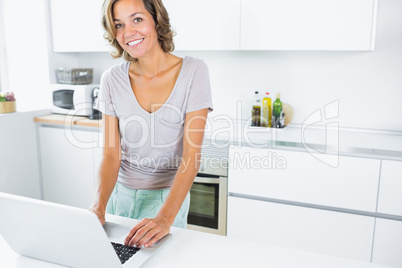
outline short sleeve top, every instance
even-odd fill
[[[175,84],[168,98],[162,106],[154,112],[150,113],[142,108],[139,104],[132,89],[129,76],[129,61],[116,65],[104,72],[101,78],[99,101],[96,108],[104,114],[117,117],[119,121],[119,126],[122,149],[122,159],[118,177],[118,181],[127,187],[134,189],[144,189],[149,190],[170,188],[177,170],[180,164],[183,150],[184,121],[187,113],[207,108],[210,113],[213,109],[208,68],[204,61],[186,56],[183,60],[182,66]]]

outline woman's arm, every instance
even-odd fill
[[[201,148],[203,140],[206,121],[207,120],[208,108],[192,112],[186,114],[184,129],[183,148],[183,155],[182,160],[175,177],[169,194],[158,214],[152,219],[144,219],[135,226],[129,233],[125,240],[124,244],[139,247],[143,246],[148,247],[152,245],[169,233],[170,228],[188,193],[199,169]]]
[[[121,162],[121,143],[118,124],[118,118],[104,114],[102,122],[103,126],[103,156],[99,172],[98,187],[94,201],[90,209],[93,212],[97,215],[102,225],[105,223],[105,214],[107,203],[115,186]]]

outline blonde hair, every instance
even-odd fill
[[[175,34],[171,28],[170,21],[168,13],[161,0],[142,0],[146,9],[151,15],[155,23],[155,29],[157,33],[158,41],[160,46],[164,52],[170,52],[174,51],[175,45],[174,47],[173,37]],[[103,4],[102,13],[102,24],[105,31],[104,37],[108,42],[116,50],[111,52],[111,56],[114,58],[118,58],[123,57],[127,61],[132,62],[138,60],[132,57],[121,47],[116,39],[116,31],[113,20],[113,11],[114,5],[118,0],[105,0]]]

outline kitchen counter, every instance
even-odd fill
[[[225,143],[229,145],[288,150],[306,151],[314,153],[329,154],[335,154],[382,159],[397,160],[402,160],[402,132],[393,131],[367,130],[344,128],[339,128],[320,126],[308,126],[304,128],[302,125],[292,124],[283,129],[279,129],[258,127],[250,127],[246,121],[227,120],[225,117],[225,120],[209,120],[205,132],[205,138],[221,144]],[[34,118],[35,122],[48,125],[71,125],[75,127],[88,127],[101,128],[102,124],[102,120],[91,120],[86,117],[75,117],[53,114]]]
[[[44,124],[65,125],[81,126],[86,127],[90,127],[101,128],[102,126],[102,120],[92,120],[87,117],[81,116],[74,116],[55,114],[49,114],[51,115],[46,115],[33,118],[35,122]]]
[[[320,254],[281,247],[271,245],[234,239],[226,237],[177,228],[171,227],[172,238],[168,242],[144,267],[260,267],[265,267],[300,268],[307,267],[312,268],[316,267],[335,268],[387,268],[385,266],[362,262]],[[0,267],[7,267],[11,268],[24,267],[37,268],[50,267],[63,267],[58,265],[18,255],[8,245],[0,235]],[[125,226],[133,226],[134,220],[117,216],[107,215],[107,221]]]
[[[268,148],[286,150],[307,151],[312,153],[327,154],[334,154],[381,159],[402,160],[402,132],[392,131],[373,130],[329,127],[321,126],[310,126],[304,127],[298,124],[293,124],[281,129],[257,127],[250,127],[246,121],[236,121],[229,123],[224,121],[222,122],[215,122],[206,129],[205,138],[222,142],[237,146],[247,146],[257,148]]]

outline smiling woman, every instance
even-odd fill
[[[149,247],[169,233],[171,226],[186,228],[189,205],[189,190],[199,169],[199,161],[208,111],[213,111],[208,69],[202,60],[189,57],[180,58],[170,53],[174,48],[171,29],[167,12],[161,0],[105,0],[103,7],[103,24],[106,32],[104,36],[117,51],[111,56],[124,58],[126,62],[112,67],[103,73],[101,78],[98,108],[103,114],[103,127],[104,139],[103,158],[99,173],[99,184],[97,194],[91,209],[104,224],[106,213],[142,219],[137,225],[132,228],[125,241],[125,245]]]
[[[167,11],[161,2],[145,0],[143,4],[148,13],[152,17],[152,21],[156,24],[155,29],[156,27],[157,39],[160,46],[164,52],[172,52],[174,49],[173,37],[175,33],[172,30],[170,26],[170,20]],[[103,11],[102,24],[106,32],[105,31],[104,38],[117,50],[112,53],[112,58],[118,58],[123,57],[127,61],[131,62],[136,60],[120,45],[117,39],[118,32],[124,26],[118,18],[113,18],[112,15],[114,12],[114,4],[119,0],[113,0],[109,1],[105,1],[103,7]],[[142,16],[147,15],[146,14],[138,12],[131,15],[135,23],[143,22]]]

